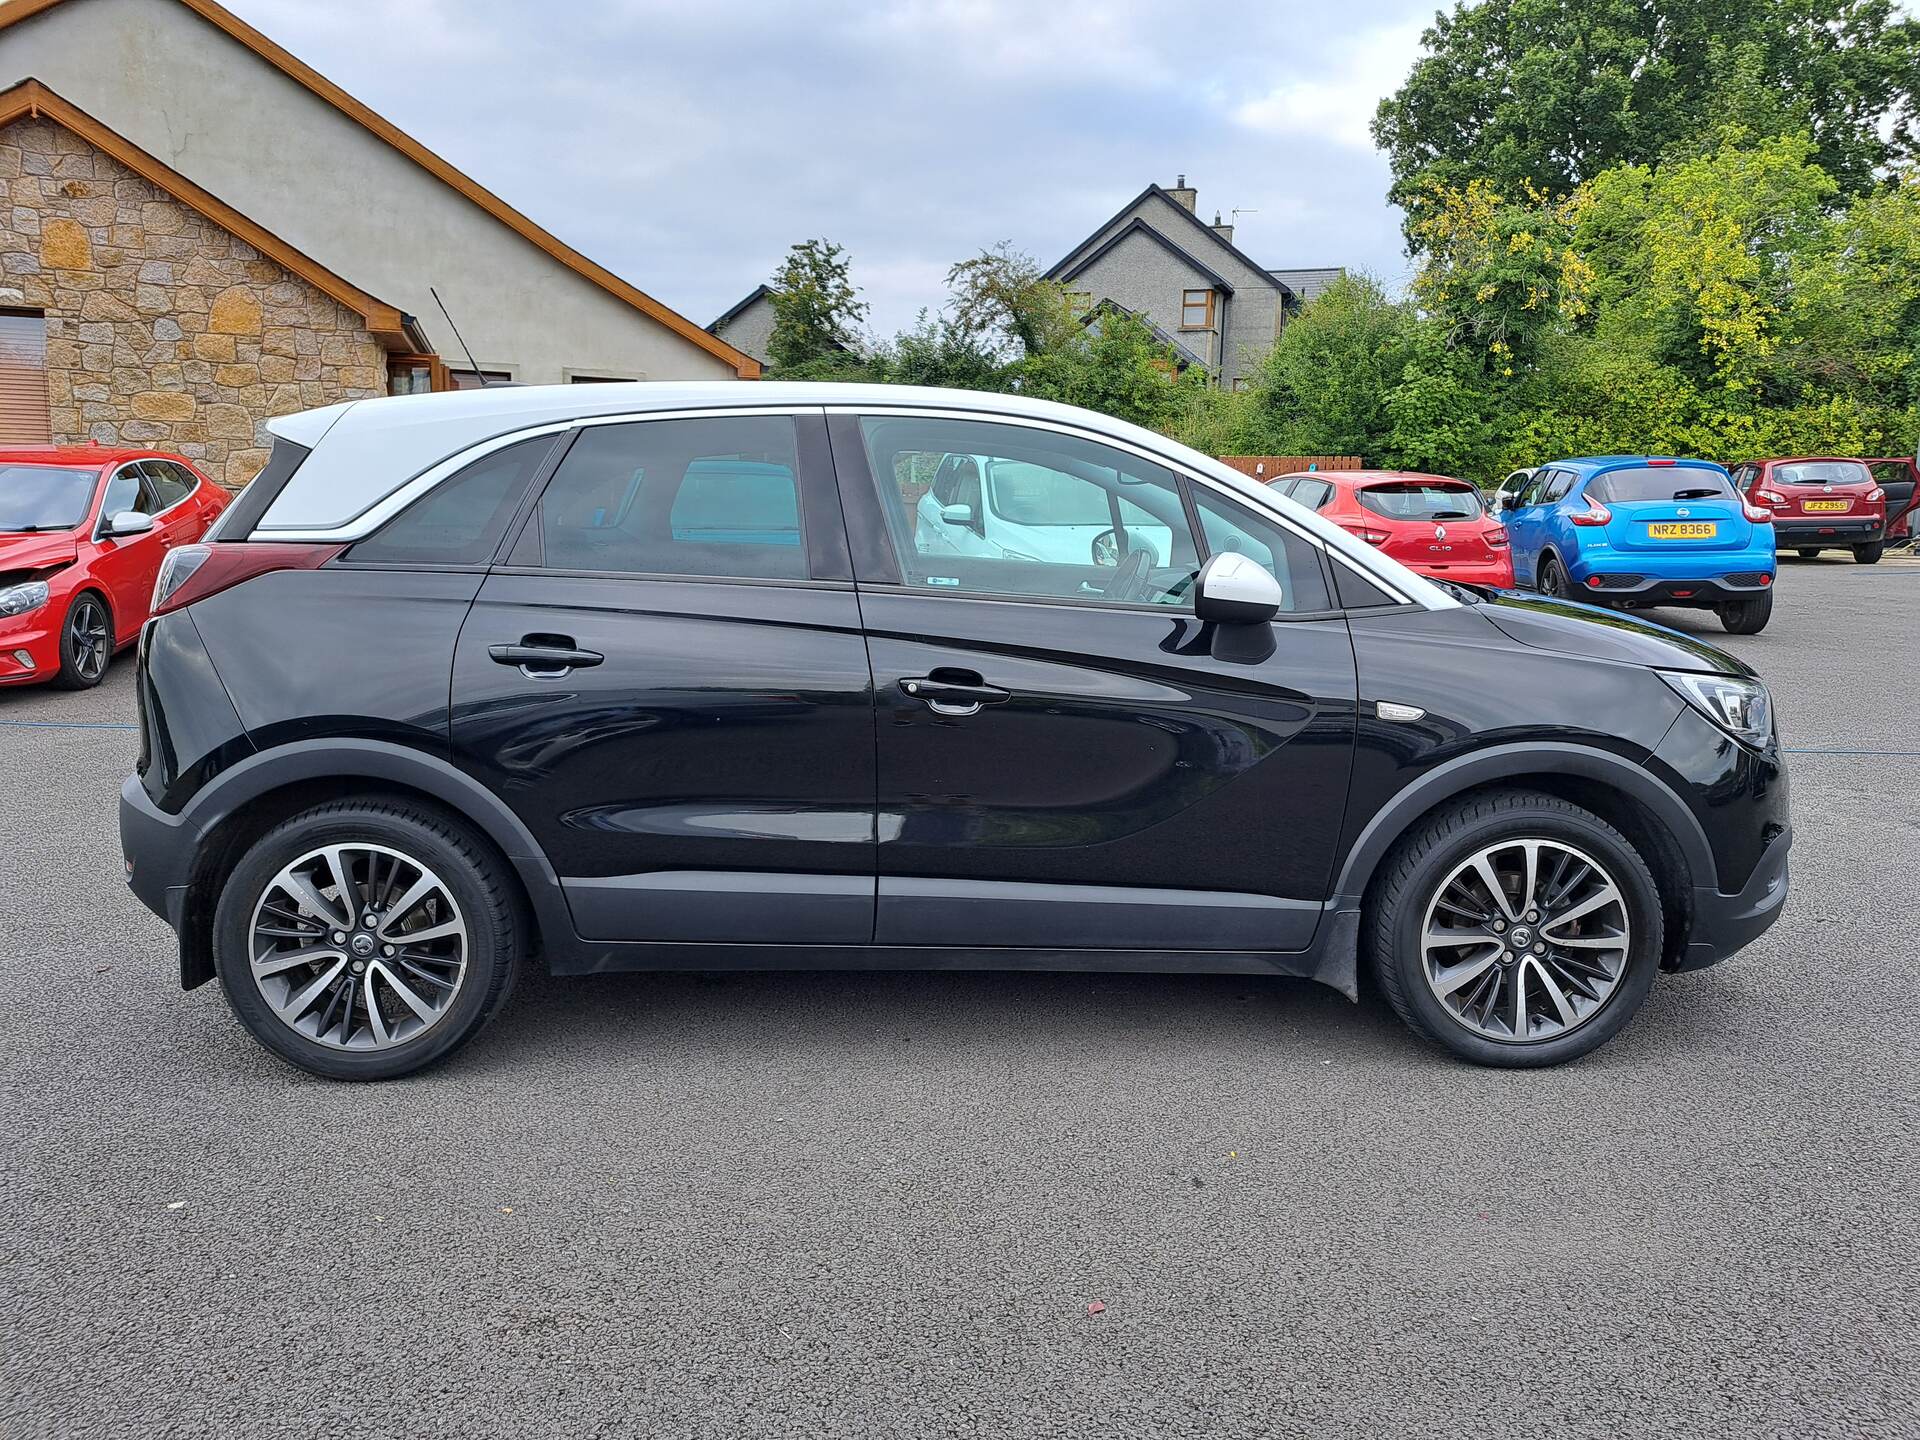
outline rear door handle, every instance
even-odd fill
[[[1011,698],[1011,692],[986,684],[977,672],[962,669],[942,667],[925,676],[905,678],[899,682],[904,693],[927,704],[935,713],[948,716],[966,716],[977,714],[985,705],[1003,703]]]
[[[576,668],[588,668],[602,664],[605,658],[601,653],[575,648],[570,640],[560,637],[529,637],[518,644],[502,644],[490,646],[488,652],[491,659],[498,664],[517,666],[527,677],[537,679],[560,678]]]

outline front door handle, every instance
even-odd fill
[[[605,657],[600,653],[575,647],[569,637],[547,636],[527,636],[518,644],[497,644],[489,647],[488,654],[494,662],[518,667],[529,678],[546,679],[563,677],[573,669],[597,666],[603,663]]]
[[[1004,703],[1012,697],[1009,691],[985,684],[978,673],[970,670],[942,667],[926,676],[905,678],[899,682],[904,693],[927,704],[937,714],[948,716],[969,716],[978,713],[985,705]]]

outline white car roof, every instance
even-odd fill
[[[1286,519],[1428,608],[1447,608],[1458,601],[1320,516],[1285,499],[1216,460],[1142,427],[1092,411],[1017,395],[926,387],[839,383],[722,381],[716,382],[631,382],[538,386],[506,386],[351,401],[268,420],[268,431],[311,451],[259,520],[254,532],[260,538],[361,539],[355,523],[417,480],[431,487],[441,476],[423,479],[455,457],[509,435],[590,418],[721,409],[759,410],[804,407],[952,409],[1063,423],[1163,455],[1169,462],[1200,472]]]

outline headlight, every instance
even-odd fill
[[[45,605],[49,598],[49,587],[45,581],[32,581],[11,586],[0,590],[0,617],[8,617],[23,614]]]
[[[1769,693],[1759,682],[1723,675],[1660,671],[1661,678],[1697,709],[1728,733],[1754,747],[1763,748],[1773,736],[1773,724]]]

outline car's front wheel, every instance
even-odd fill
[[[466,827],[422,806],[370,797],[320,806],[286,820],[250,847],[230,875],[217,903],[214,924],[216,966],[231,1005],[246,1028],[269,1049],[303,1069],[333,1079],[370,1080],[404,1075],[442,1058],[469,1039],[496,1010],[509,990],[523,928],[510,877],[498,857]]]
[[[96,592],[88,590],[78,593],[70,604],[62,630],[59,653],[60,663],[54,682],[59,688],[82,689],[97,686],[104,677],[113,652],[113,623],[105,600]]]
[[[1465,1059],[1488,1065],[1523,1067],[1550,1065],[1586,1054],[1617,1033],[1644,1001],[1658,967],[1663,941],[1660,897],[1644,860],[1620,832],[1583,808],[1544,793],[1514,790],[1478,794],[1446,807],[1405,836],[1385,864],[1371,895],[1368,930],[1374,973],[1389,1003],[1410,1028]]]

